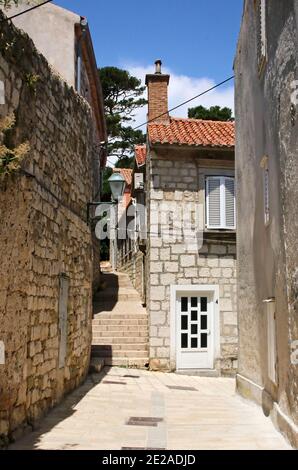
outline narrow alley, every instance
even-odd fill
[[[129,276],[123,273],[112,273],[109,265],[103,265],[103,290],[99,292],[94,304],[92,354],[90,372],[84,384],[68,396],[40,422],[40,426],[13,444],[10,449],[76,450],[165,449],[207,450],[248,449],[263,450],[290,449],[283,437],[274,427],[271,420],[265,417],[259,407],[245,400],[235,392],[235,378],[204,377],[147,371],[144,366],[148,361],[148,320],[139,295],[130,282]]]
[[[257,406],[243,399],[235,393],[235,383],[233,379],[219,378],[207,378],[158,373],[116,367],[105,369],[98,374],[90,375],[85,384],[70,395],[43,420],[39,428],[11,446],[10,449],[76,450],[125,449],[156,449],[239,450],[245,449],[266,450],[290,449],[280,433],[276,431],[270,419],[266,418]]]

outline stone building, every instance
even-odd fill
[[[298,121],[297,117],[298,29],[298,1],[259,0],[254,2],[247,0],[244,4],[244,11],[235,64],[236,86],[236,162],[238,213],[238,301],[239,323],[239,370],[237,378],[239,392],[260,404],[267,415],[271,414],[278,427],[287,435],[293,445],[298,446],[298,317],[297,313],[298,209]]]
[[[1,216],[0,239],[0,341],[5,350],[4,364],[0,364],[0,443],[8,436],[14,436],[27,425],[31,425],[66,394],[84,380],[88,370],[91,346],[92,286],[99,274],[98,246],[95,250],[91,230],[87,223],[87,203],[94,200],[98,191],[100,164],[104,164],[104,156],[100,150],[100,142],[106,140],[103,106],[95,59],[91,47],[84,60],[87,72],[85,78],[90,86],[89,102],[75,90],[69,80],[64,80],[63,71],[58,75],[54,68],[38,50],[29,36],[5,20],[0,11],[1,30],[0,47],[0,82],[4,84],[4,94],[0,109],[0,122],[5,118],[15,116],[15,126],[0,135],[0,147],[12,149],[25,142],[29,142],[29,152],[19,167],[10,166],[11,171],[0,179],[0,212]],[[66,33],[75,38],[75,32],[82,26],[77,16],[78,24],[65,23]],[[70,54],[74,57],[74,40],[63,52],[66,63]],[[43,31],[47,30],[49,23],[44,9]],[[1,172],[6,161],[1,152]],[[86,49],[90,38],[86,32]],[[40,29],[40,23],[35,23],[36,28]],[[56,19],[59,24],[59,8]],[[69,15],[62,10],[62,15]]]
[[[147,75],[146,82],[148,89],[148,118],[147,147],[136,147],[136,164],[134,177],[138,181],[143,173],[147,219],[141,223],[140,235],[135,241],[134,256],[142,259],[140,251],[145,252],[145,267],[144,286],[150,331],[150,364],[152,369],[177,370],[194,370],[212,375],[234,375],[237,367],[236,257],[236,232],[234,166],[234,124],[230,122],[218,122],[171,118],[168,113],[168,86],[170,77],[161,73],[161,63],[157,61],[155,74]],[[137,201],[142,199],[142,184],[132,194]]]
[[[73,12],[50,3],[31,11],[27,14],[17,16],[12,20],[15,25],[29,35],[38,51],[46,58],[54,73],[58,75],[87,100],[91,107],[95,124],[94,129],[94,141],[97,147],[93,161],[93,182],[95,189],[94,200],[99,200],[101,180],[100,174],[106,163],[106,152],[103,145],[107,138],[102,92],[92,41],[87,19]],[[99,282],[100,271],[99,267],[100,249],[98,241],[93,230],[93,236],[94,264],[93,289],[96,290]],[[6,14],[12,16],[16,15],[36,4],[36,0],[20,0],[17,6],[11,6]]]

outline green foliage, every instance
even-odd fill
[[[108,181],[113,172],[113,169],[110,167],[105,167],[103,171],[103,178],[102,193],[101,197],[102,201],[110,201],[111,199],[111,194],[110,187]]]
[[[196,106],[198,107],[190,108],[188,111],[188,117],[190,118],[207,120],[220,121],[229,121],[233,120],[232,115],[232,111],[231,109],[226,107],[222,108],[219,106],[213,106],[208,109],[203,106]]]
[[[19,3],[22,3],[29,6],[32,5],[36,5],[43,2],[45,0],[24,0],[21,2],[21,0],[0,0],[0,8],[2,4],[4,8],[4,9],[8,9],[12,6],[17,6]]]
[[[20,0],[0,0],[0,6],[3,5],[3,7],[7,9],[8,8],[14,5],[18,5],[19,1]]]
[[[0,144],[0,178],[5,176],[11,174],[19,169],[22,161],[28,153],[30,149],[29,142],[21,143],[18,147],[12,149],[3,144]],[[5,134],[14,127],[15,123],[15,116],[12,114],[0,120],[0,134]]]
[[[134,165],[134,157],[124,157],[122,158],[116,162],[115,167],[118,168],[129,168],[133,169]]]
[[[36,74],[31,73],[27,73],[25,77],[25,82],[30,89],[35,93],[36,93],[37,84],[40,79],[40,76]]]
[[[120,158],[129,157],[133,155],[135,144],[145,143],[145,136],[141,130],[133,130],[132,126],[128,126],[129,123],[134,121],[134,112],[139,108],[147,104],[146,100],[142,97],[146,87],[141,86],[141,81],[135,77],[131,76],[128,71],[120,69],[116,67],[105,67],[99,70],[99,74],[102,85],[109,140],[108,151],[108,155],[116,155]]]

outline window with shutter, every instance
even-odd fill
[[[235,183],[234,178],[225,178],[224,189],[225,187],[225,224],[227,228],[229,228],[234,229],[236,224],[235,223]]]
[[[207,179],[207,226],[210,228],[217,228],[221,226],[221,206],[220,202],[221,196],[221,178],[211,177]]]
[[[266,23],[266,0],[256,0],[257,22],[257,56],[259,73],[261,73],[263,69],[266,62],[267,52],[267,46]]]
[[[207,229],[219,229],[234,230],[236,227],[236,215],[235,192],[235,181],[233,177],[215,176],[206,178],[206,209]]]

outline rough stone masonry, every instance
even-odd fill
[[[5,104],[0,106],[0,119],[11,113],[15,114],[16,126],[0,138],[7,145],[15,146],[28,140],[30,144],[30,151],[20,170],[0,181],[0,211],[1,217],[0,238],[0,341],[4,341],[5,353],[5,364],[0,366],[0,445],[9,437],[15,437],[23,427],[33,423],[83,380],[88,370],[91,340],[92,270],[92,237],[86,221],[86,203],[92,199],[93,183],[92,165],[94,157],[92,112],[87,102],[55,75],[42,55],[38,53],[29,37],[6,22],[1,22],[0,45],[0,79],[5,85]]]

